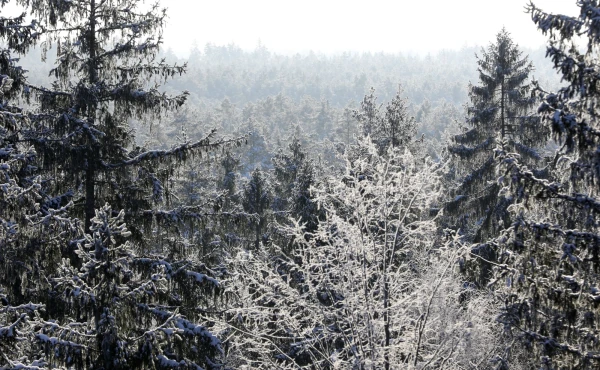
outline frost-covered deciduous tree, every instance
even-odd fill
[[[545,146],[546,139],[539,127],[539,118],[531,112],[536,99],[532,96],[530,75],[534,67],[521,52],[505,29],[497,34],[496,39],[477,59],[479,74],[479,84],[469,86],[469,94],[470,102],[467,107],[468,116],[465,132],[455,136],[448,150],[454,156],[453,169],[458,181],[457,187],[453,189],[454,197],[445,207],[445,215],[449,216],[447,223],[461,229],[461,233],[469,240],[478,242],[494,235],[510,222],[507,210],[510,200],[498,195],[499,187],[495,181],[496,175],[494,155],[493,151],[496,145],[503,145],[508,150],[519,153],[529,164],[540,159],[539,148]]]
[[[470,299],[462,300],[465,293],[455,271],[457,253],[462,250],[455,238],[436,244],[436,226],[430,215],[430,208],[440,194],[438,165],[414,156],[407,150],[390,146],[381,157],[378,145],[367,139],[359,140],[364,156],[348,160],[344,177],[328,179],[322,187],[312,189],[325,216],[308,236],[305,227],[299,221],[287,229],[296,244],[288,255],[276,246],[253,251],[241,250],[230,258],[227,290],[234,298],[221,317],[226,349],[226,364],[236,368],[270,369],[275,368],[347,369],[436,368],[487,368],[499,344],[494,337],[491,303],[474,292]]]
[[[581,12],[576,16],[548,14],[530,3],[527,9],[540,30],[552,38],[546,53],[567,84],[555,93],[542,93],[543,100],[538,109],[544,125],[562,145],[550,166],[552,174],[551,180],[540,178],[516,153],[498,148],[498,154],[502,160],[504,176],[500,179],[506,193],[516,198],[511,210],[515,221],[505,235],[492,242],[500,248],[498,264],[495,268],[495,288],[504,296],[505,306],[500,320],[532,355],[539,369],[595,369],[600,367],[599,301],[600,237],[598,223],[600,201],[598,195],[600,135],[598,103],[600,96],[598,89],[600,72],[597,52],[600,38],[599,5],[597,1],[581,0],[577,4]]]

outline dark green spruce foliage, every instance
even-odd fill
[[[143,148],[133,151],[134,136],[129,124],[130,119],[149,121],[179,107],[185,102],[187,92],[172,97],[157,90],[162,82],[185,72],[185,66],[172,66],[156,60],[166,13],[155,5],[147,5],[135,0],[47,2],[35,0],[27,2],[34,15],[47,24],[48,43],[52,43],[57,51],[57,61],[50,74],[56,78],[51,87],[30,87],[31,94],[40,105],[41,118],[27,135],[40,154],[40,169],[53,177],[49,185],[68,199],[74,200],[78,216],[85,221],[85,230],[88,231],[96,208],[109,201],[116,209],[125,209],[125,218],[135,238],[140,238],[154,216],[160,221],[164,220],[165,213],[154,214],[151,210],[169,198],[168,179],[174,174],[175,164],[216,148],[220,144],[213,141],[214,133],[199,141],[183,143],[166,150],[154,150]],[[147,220],[144,228],[135,220]]]
[[[274,167],[274,172],[276,181],[274,203],[274,207],[278,221],[282,224],[288,224],[290,218],[297,220],[306,228],[307,232],[311,232],[315,230],[318,223],[319,211],[316,203],[310,193],[310,187],[315,184],[315,165],[306,152],[302,147],[300,140],[295,135],[291,140],[287,151],[280,150],[272,160]]]
[[[254,249],[258,250],[262,242],[266,242],[268,238],[267,228],[269,219],[272,218],[271,210],[272,196],[272,187],[268,177],[268,173],[258,168],[252,172],[251,177],[244,187],[242,197],[242,204],[245,211],[252,216],[248,219],[248,225],[251,230],[253,240],[250,244]]]
[[[498,195],[500,188],[496,181],[497,176],[495,168],[494,149],[498,146],[519,154],[527,163],[533,163],[540,158],[537,148],[544,145],[543,135],[539,128],[539,119],[531,113],[531,109],[535,101],[531,93],[530,75],[533,70],[532,64],[522,54],[507,32],[503,29],[492,44],[478,56],[479,74],[479,85],[469,85],[469,94],[470,102],[467,107],[468,116],[464,133],[454,136],[454,142],[447,148],[453,157],[452,171],[459,182],[454,191],[454,199],[447,203],[444,211],[448,219],[448,224],[457,227],[471,241],[481,241],[496,234],[504,225],[508,226],[509,219],[507,209],[511,202],[505,197]]]
[[[513,211],[514,223],[504,236],[494,242],[502,249],[495,272],[496,290],[504,293],[505,309],[501,319],[507,329],[534,355],[539,369],[598,369],[600,365],[600,288],[600,236],[598,222],[600,211],[598,184],[600,177],[600,127],[598,111],[600,75],[597,52],[600,38],[599,1],[578,1],[580,15],[574,16],[548,14],[530,3],[527,9],[540,30],[552,38],[546,52],[567,85],[554,93],[542,93],[543,101],[538,109],[544,125],[562,145],[551,166],[552,182],[538,177],[522,159],[507,151],[499,151],[506,173],[503,184],[515,199]],[[587,42],[581,49],[574,44],[580,41]]]
[[[124,223],[124,210],[116,215],[108,205],[96,211],[96,216],[92,219],[91,232],[77,245],[78,267],[74,266],[68,259],[64,259],[55,278],[51,279],[53,294],[57,294],[56,301],[65,309],[65,316],[61,321],[44,322],[34,337],[51,363],[79,369],[170,369],[174,368],[189,369],[221,369],[216,360],[223,352],[220,340],[203,325],[195,321],[195,308],[212,304],[220,283],[208,275],[215,275],[203,265],[190,260],[180,261],[169,259],[156,254],[142,255],[136,253],[134,245],[128,240],[131,234]]]
[[[25,368],[44,365],[45,361],[39,359],[38,348],[30,345],[34,340],[34,331],[44,322],[40,315],[46,307],[39,302],[47,296],[47,271],[55,269],[60,260],[60,251],[68,246],[63,241],[78,234],[79,225],[68,217],[64,207],[57,207],[52,197],[43,192],[43,179],[35,173],[36,151],[30,144],[22,140],[20,133],[37,117],[27,113],[18,103],[17,99],[26,80],[23,68],[17,64],[17,56],[26,52],[36,42],[41,30],[38,22],[25,23],[25,15],[12,18],[0,16],[0,36],[5,42],[0,50],[0,368]]]
[[[51,73],[56,79],[50,87],[29,86],[7,51],[0,54],[2,101],[0,113],[0,368],[42,367],[87,369],[152,368],[220,368],[221,344],[202,322],[199,312],[215,305],[220,288],[214,273],[198,259],[199,254],[185,238],[187,221],[201,220],[207,212],[201,206],[187,205],[169,210],[169,182],[182,162],[221,148],[228,143],[213,140],[214,132],[198,142],[185,142],[166,150],[135,148],[131,119],[151,120],[184,104],[186,93],[172,97],[157,90],[162,82],[185,71],[184,66],[171,66],[155,60],[166,15],[157,5],[148,5],[136,0],[108,0],[42,1],[20,1],[37,20],[23,27],[21,18],[0,20],[0,35],[8,40],[8,47],[22,53],[41,34],[57,49],[57,62]],[[7,101],[21,90],[36,110],[31,114]]]

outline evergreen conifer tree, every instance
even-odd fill
[[[402,97],[402,90],[400,87],[395,96],[390,102],[386,104],[385,111],[382,113],[382,104],[377,104],[374,89],[371,89],[370,94],[366,95],[360,105],[360,109],[354,112],[355,119],[358,120],[363,136],[369,136],[379,148],[379,153],[384,154],[390,146],[407,148],[411,146],[414,137],[416,133],[416,124],[413,117],[409,116],[407,100]]]
[[[476,59],[479,66],[479,85],[469,85],[470,103],[467,107],[468,118],[466,131],[456,136],[448,149],[455,159],[453,163],[452,170],[459,181],[458,186],[453,190],[455,198],[446,204],[444,213],[450,218],[449,224],[459,227],[468,240],[479,241],[496,234],[503,225],[508,226],[509,221],[507,209],[510,203],[509,199],[498,195],[500,188],[496,181],[496,174],[494,156],[494,147],[499,145],[522,156],[529,163],[539,159],[540,155],[537,149],[545,143],[540,137],[538,118],[530,112],[535,101],[531,93],[530,75],[534,67],[522,53],[504,29],[496,35],[496,40]]]
[[[302,147],[300,140],[294,134],[288,147],[288,152],[279,151],[272,160],[274,167],[274,172],[276,183],[275,189],[274,207],[280,223],[286,224],[290,217],[305,225],[308,231],[312,231],[316,228],[318,221],[318,212],[316,204],[310,194],[310,188],[315,182],[315,166],[312,160],[309,159],[307,153]]]
[[[58,272],[52,280],[52,289],[66,313],[61,321],[42,322],[35,336],[47,359],[53,363],[83,369],[145,369],[150,368],[217,369],[221,368],[216,359],[222,354],[221,341],[204,326],[194,321],[189,307],[199,307],[211,301],[219,285],[204,265],[188,260],[176,261],[157,254],[151,255],[138,255],[134,250],[134,246],[127,240],[131,234],[124,223],[124,211],[116,215],[108,205],[97,210],[92,222],[91,233],[78,243],[76,264],[64,258]]]
[[[25,14],[15,17],[0,17],[0,37],[6,42],[0,52],[0,368],[42,368],[47,362],[40,358],[38,349],[35,345],[35,329],[44,323],[40,315],[45,309],[45,305],[39,302],[46,298],[47,281],[49,273],[54,271],[60,261],[60,251],[66,247],[64,241],[79,234],[79,225],[68,217],[67,210],[72,204],[61,206],[56,204],[52,195],[43,192],[43,179],[35,173],[36,151],[29,143],[23,141],[20,134],[36,117],[20,106],[17,99],[26,81],[25,70],[17,64],[17,55],[24,54],[38,39],[42,30],[38,22],[25,23]]]
[[[47,2],[34,0],[22,2],[38,20],[23,29],[7,20],[10,30],[0,32],[17,51],[22,35],[35,36],[36,25],[41,23],[48,42],[56,46],[58,59],[52,73],[57,80],[49,87],[32,86],[10,76],[21,74],[6,57],[0,67],[7,71],[1,86],[24,86],[24,93],[38,103],[35,113],[26,114],[2,101],[0,133],[0,167],[10,193],[0,201],[10,206],[0,208],[1,234],[16,235],[0,241],[0,260],[3,266],[15,266],[1,270],[0,343],[2,367],[97,368],[219,368],[220,343],[200,321],[199,311],[213,304],[220,285],[212,276],[218,275],[198,260],[198,253],[177,233],[161,240],[166,225],[203,217],[204,209],[194,206],[181,206],[173,211],[158,208],[169,204],[169,180],[178,163],[221,146],[213,141],[214,132],[203,139],[161,150],[135,149],[133,132],[129,125],[131,119],[151,119],[184,103],[186,94],[171,97],[157,90],[161,81],[185,71],[184,66],[168,66],[163,61],[155,62],[166,12],[136,0]]]
[[[253,232],[253,240],[252,244],[254,249],[258,250],[262,242],[268,240],[267,233],[268,222],[271,217],[270,206],[272,202],[272,191],[270,182],[267,173],[257,167],[252,173],[250,178],[244,188],[242,198],[242,203],[244,210],[253,216],[249,220],[249,225]]]
[[[495,268],[494,286],[506,303],[500,319],[515,338],[519,338],[518,346],[525,346],[532,354],[537,369],[595,369],[600,367],[599,301],[600,239],[598,224],[600,201],[598,194],[598,181],[600,177],[600,130],[598,104],[600,97],[598,87],[600,72],[597,53],[600,37],[598,16],[600,9],[598,1],[581,0],[577,4],[580,9],[579,16],[546,13],[530,2],[528,11],[540,30],[551,37],[546,53],[567,84],[554,93],[541,92],[543,100],[538,109],[546,130],[551,131],[561,145],[549,167],[551,179],[540,178],[521,158],[506,150],[498,150],[504,173],[501,183],[507,193],[514,197],[515,203],[511,208],[514,220],[511,228],[503,236],[487,242],[500,248],[499,261]],[[577,45],[582,40],[586,45]]]
[[[187,92],[172,97],[158,90],[158,86],[167,79],[185,73],[185,66],[169,65],[163,60],[155,60],[161,41],[161,36],[166,14],[158,5],[144,5],[141,1],[121,0],[110,1],[80,0],[73,2],[49,2],[34,0],[23,2],[30,6],[31,13],[46,24],[47,43],[55,45],[57,52],[56,66],[50,71],[56,80],[50,88],[31,86],[30,90],[40,107],[40,119],[28,133],[28,140],[34,144],[41,155],[40,168],[54,178],[47,184],[74,201],[79,212],[75,214],[85,221],[85,232],[89,230],[96,208],[108,201],[115,209],[123,209],[129,226],[136,239],[140,240],[143,232],[150,230],[142,228],[140,220],[150,221],[155,214],[151,211],[163,201],[168,201],[168,178],[173,175],[174,164],[216,147],[214,132],[200,141],[183,143],[166,150],[134,149],[134,135],[129,123],[130,119],[151,120],[185,103]]]

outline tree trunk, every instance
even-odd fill
[[[504,141],[505,135],[505,103],[504,105],[505,96],[504,75],[502,75],[501,85],[500,100],[501,120],[501,137]]]
[[[99,148],[95,143],[91,142],[87,151],[87,168],[85,172],[85,228],[84,232],[89,232],[92,218],[95,217],[95,192],[96,166],[99,155]],[[95,85],[98,81],[96,56],[97,52],[96,47],[96,39],[95,35],[96,29],[96,7],[95,0],[91,0],[90,5],[90,11],[89,18],[90,26],[88,42],[90,50],[89,55],[90,56],[88,68],[89,77],[91,85]],[[90,127],[94,127],[97,104],[94,100],[88,108],[87,116]]]

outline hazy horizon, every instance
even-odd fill
[[[450,3],[443,0],[433,0],[423,3],[401,1],[393,5],[384,0],[374,0],[368,4],[335,0],[320,2],[316,0],[306,0],[300,5],[279,2],[274,0],[258,0],[251,2],[234,0],[197,4],[182,0],[171,0],[161,4],[168,8],[169,19],[164,30],[164,48],[172,50],[178,57],[187,57],[195,43],[201,49],[208,43],[219,45],[233,44],[245,50],[253,50],[260,44],[279,54],[305,53],[311,51],[323,54],[335,54],[343,52],[380,52],[395,53],[399,52],[420,55],[489,44],[504,26],[520,46],[534,49],[544,45],[547,40],[523,10],[527,2],[522,0],[507,0],[499,7],[480,0],[463,0]],[[548,12],[576,15],[577,9],[575,2],[556,0],[539,0],[534,2],[539,7]]]
[[[221,46],[233,44],[244,50],[254,50],[260,43],[276,54],[291,54],[313,52],[329,55],[345,52],[402,53],[422,56],[444,50],[459,50],[465,47],[486,46],[495,39],[496,35],[504,26],[516,43],[523,48],[536,49],[546,44],[547,39],[530,19],[530,15],[523,11],[529,0],[506,0],[499,6],[490,6],[490,2],[478,0],[458,0],[450,3],[444,0],[431,0],[427,2],[373,0],[368,4],[354,1],[330,0],[305,0],[301,4],[271,0],[257,0],[250,2],[242,0],[223,0],[218,2],[198,3],[185,0],[163,0],[160,5],[167,8],[168,19],[163,30],[164,51],[170,49],[180,58],[187,58],[195,44],[201,49],[208,43]],[[555,0],[535,0],[535,5],[545,11],[576,16],[578,9],[575,1]],[[12,3],[4,9],[8,13],[18,12]]]

